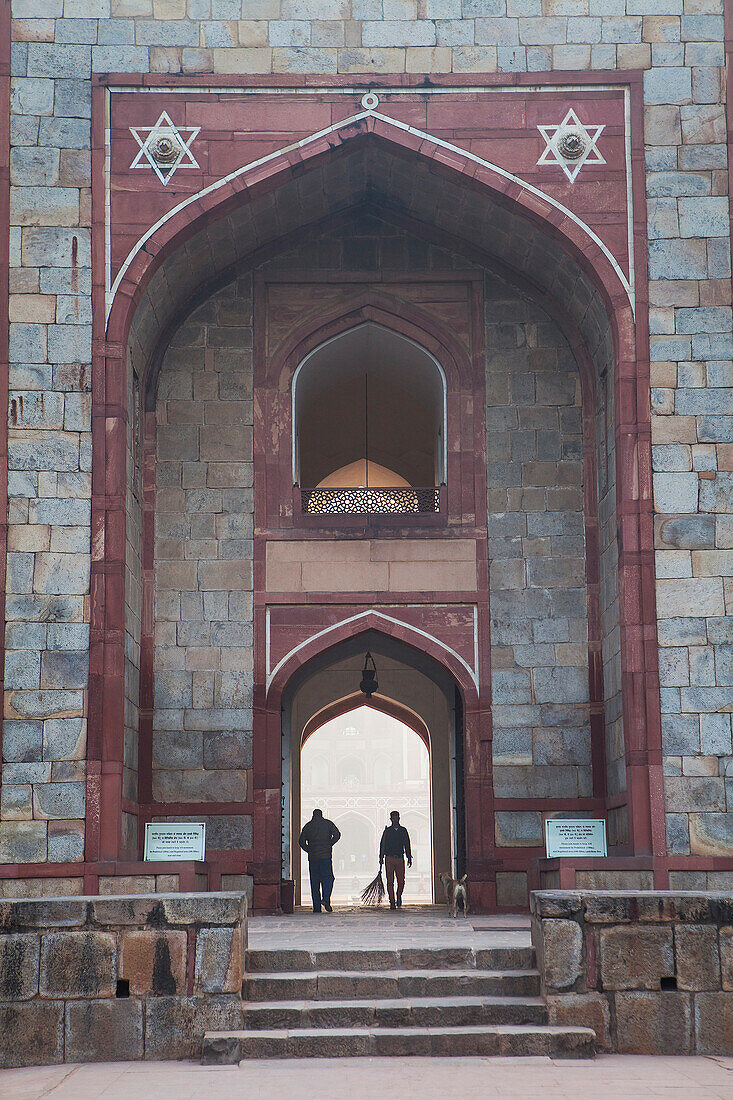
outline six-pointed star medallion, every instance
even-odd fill
[[[189,147],[200,131],[200,127],[177,126],[164,109],[152,127],[128,127],[140,147],[129,168],[134,168],[150,166],[164,185],[171,179],[178,167],[200,167]]]
[[[559,125],[538,125],[538,129],[545,141],[546,146],[537,162],[538,165],[557,163],[572,183],[585,163],[596,164],[606,164],[605,160],[596,145],[605,125],[586,125],[581,122],[574,110],[570,109]]]

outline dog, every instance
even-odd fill
[[[457,915],[457,910],[459,901],[462,903],[464,919],[468,915],[468,902],[466,886],[467,876],[465,873],[460,880],[454,879],[449,873],[443,872],[439,876],[444,888],[449,911],[454,919]]]

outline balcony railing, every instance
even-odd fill
[[[440,512],[440,487],[375,487],[371,488],[317,488],[300,490],[302,512],[306,515],[413,515]]]

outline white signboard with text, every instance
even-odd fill
[[[205,852],[205,823],[172,822],[168,823],[146,823],[145,832],[144,858],[147,862],[151,860],[164,861],[203,860]]]
[[[546,852],[548,858],[573,856],[571,857],[607,856],[606,824],[604,819],[570,819],[553,818],[545,820],[545,830]]]

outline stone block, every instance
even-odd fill
[[[733,992],[708,992],[695,995],[695,1033],[697,1053],[722,1056],[730,1056],[733,1052]]]
[[[39,973],[40,939],[37,934],[7,934],[0,936],[0,1001],[23,1001],[32,999],[38,994]]]
[[[40,991],[42,997],[82,998],[87,997],[103,998],[114,996],[116,985],[116,940],[113,934],[93,931],[71,931],[46,934],[42,938]]]
[[[65,1026],[66,1060],[70,1062],[104,1062],[137,1060],[143,1058],[143,1005],[141,1001],[130,998],[104,1001],[89,1001],[71,1002],[66,1005]]]
[[[674,929],[674,947],[678,988],[682,990],[715,990],[720,988],[721,976],[716,927],[712,925],[678,925]]]
[[[630,926],[603,928],[600,933],[601,976],[604,990],[621,990],[640,989],[659,990],[661,978],[674,976],[673,937],[671,928],[661,927],[647,928],[634,924]]]
[[[242,921],[246,913],[245,901],[238,895],[233,895],[220,892],[201,895],[161,895],[162,912],[168,924],[185,926],[196,925],[235,925]]]
[[[197,931],[195,965],[195,993],[233,993],[241,988],[243,964],[241,934],[239,927],[233,928],[204,928]]]
[[[43,723],[38,721],[17,721],[9,720],[4,723],[3,730],[2,752],[4,761],[23,762],[41,761],[42,751]]]
[[[496,898],[498,908],[526,910],[527,900],[527,872],[496,872]]]
[[[572,994],[547,997],[548,1023],[553,1026],[566,1027],[576,1027],[580,1026],[592,1028],[596,1035],[596,1048],[600,1051],[609,1051],[613,1050],[610,1022],[610,1011],[608,997],[600,993]]]
[[[725,856],[730,857],[733,853],[733,831],[731,827],[731,812],[701,812],[689,814],[690,828],[690,851],[695,855],[718,856]],[[730,805],[730,793],[727,799]]]
[[[56,818],[84,818],[86,787],[85,783],[73,782],[53,782],[34,785],[34,814],[37,819]]]
[[[719,929],[719,949],[721,966],[722,986],[723,990],[729,991],[733,991],[733,926],[724,926]]]
[[[83,820],[74,821],[70,820],[51,820],[48,826],[48,860],[54,862],[80,862],[84,859],[85,824]]]
[[[580,926],[575,920],[551,919],[543,919],[541,923],[542,939],[541,945],[543,984],[550,990],[571,989],[581,976],[583,950],[583,938]]]
[[[693,1048],[691,994],[669,991],[652,993],[632,992],[620,992],[615,995],[616,1018],[616,1048],[619,1053],[652,1054],[690,1054]]]
[[[184,992],[186,987],[187,937],[185,931],[165,931],[153,928],[140,931],[131,931],[123,934],[121,941],[120,977],[130,981],[130,993],[136,995],[150,993],[170,996]]]
[[[0,1005],[0,1032],[2,1039],[0,1046],[0,1067],[5,1068],[17,1066],[50,1065],[64,1062],[64,1006],[62,1001],[34,1002]]]
[[[8,821],[0,823],[0,862],[13,864],[18,863],[37,863],[44,862],[47,857],[47,832],[46,823],[41,821],[24,821]]]
[[[205,1031],[212,1030],[232,1031],[242,1027],[241,993],[223,995],[182,997],[157,997],[145,998],[145,1059],[200,1059],[202,1038]]]

